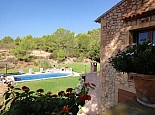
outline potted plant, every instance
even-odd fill
[[[85,100],[91,100],[91,98],[89,94],[88,96],[88,91],[95,88],[95,84],[91,83],[84,83],[84,82],[83,78],[75,89],[69,88],[65,90],[67,91],[61,91],[57,94],[53,94],[50,91],[46,93],[45,94],[43,89],[39,89],[36,91],[31,91],[28,86],[23,86],[22,89],[18,88],[14,88],[13,86],[9,85],[9,89],[8,90],[5,94],[5,100],[3,104],[4,105],[0,105],[0,111],[1,115],[77,115],[78,110],[79,112],[79,107],[84,106],[85,102]]]
[[[136,88],[137,101],[144,105],[151,107],[155,107],[155,68],[155,44],[151,42],[147,41],[148,42],[144,42],[141,44],[133,44],[133,46],[132,47],[128,47],[125,51],[121,51],[115,56],[111,58],[110,57],[110,62],[115,69],[120,72],[130,73],[134,78],[135,90]]]

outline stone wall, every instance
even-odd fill
[[[100,94],[101,86],[100,87],[101,83],[100,85],[101,81],[100,83],[99,79],[100,81],[99,76],[99,72],[92,72],[90,73],[81,75],[81,76],[85,76],[85,81],[90,83],[94,83],[96,86],[95,90],[90,90],[89,93],[90,97],[91,95],[91,99],[90,101],[86,101],[85,104],[85,106],[81,109],[84,111],[85,115],[97,115],[99,113],[100,109],[99,110],[100,100],[100,96],[101,98]]]
[[[122,88],[127,89],[132,92],[134,92],[134,86],[129,83],[128,79],[128,75],[120,73],[115,70],[110,63],[108,59],[112,56],[116,55],[119,51],[125,48],[132,43],[133,39],[130,30],[139,29],[151,26],[155,26],[155,15],[151,15],[147,17],[150,19],[146,22],[142,22],[140,17],[138,18],[126,21],[122,20],[124,18],[129,18],[131,15],[132,17],[143,14],[144,12],[148,12],[151,8],[155,8],[155,1],[153,0],[122,0],[122,1],[118,3],[118,4],[108,11],[101,16],[101,58],[101,65],[100,80],[102,85],[101,86],[101,93],[100,91],[101,99],[101,104],[100,106],[103,111],[105,107],[107,109],[117,103],[117,95],[116,93],[118,89],[118,87],[124,89]]]

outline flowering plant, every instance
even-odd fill
[[[110,62],[111,62],[113,67],[117,70],[121,72],[127,72],[127,73],[131,72],[135,73],[151,75],[155,75],[155,44],[151,42],[147,41],[148,42],[143,42],[142,44],[138,44],[138,45],[134,43],[133,46],[128,48],[124,51],[120,52],[114,57],[110,58]]]
[[[70,88],[66,89],[66,91],[61,91],[57,94],[52,94],[52,92],[50,91],[45,94],[43,89],[38,89],[35,93],[34,91],[30,91],[29,87],[25,86],[22,87],[22,89],[18,88],[14,88],[13,86],[9,85],[8,91],[5,94],[5,100],[3,104],[2,109],[1,111],[2,115],[71,115],[76,115],[79,110],[79,105],[83,106],[85,104],[85,100],[91,100],[91,98],[89,94],[88,96],[88,91],[95,88],[95,84],[91,83],[84,83],[84,81],[82,78],[78,86],[74,89]]]

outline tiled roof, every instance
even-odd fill
[[[148,15],[154,13],[155,13],[155,0],[149,0],[149,2],[145,3],[143,3],[142,7],[139,7],[138,10],[137,8],[135,12],[134,10],[130,12],[127,12],[126,16],[121,19],[126,20],[139,16]],[[95,22],[101,23],[100,22],[102,17],[103,17],[112,10],[114,9],[119,5],[125,1],[127,0],[122,0],[110,9],[95,20]]]
[[[123,18],[121,19],[126,20],[138,17],[143,16],[145,16],[146,14],[146,16],[151,14],[155,14],[155,5],[154,3],[154,7],[150,7],[145,9],[147,10],[136,12],[138,13],[134,13],[128,16],[123,17]]]

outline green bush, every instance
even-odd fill
[[[139,45],[132,47],[134,48],[130,48],[123,52],[118,54],[114,57],[112,58],[111,62],[114,68],[119,71],[122,72],[128,72],[126,73],[132,72],[136,73],[143,74],[155,75],[155,44],[151,42],[144,42],[141,44],[137,44]]]
[[[49,59],[56,59],[57,57],[57,53],[58,52],[54,51],[50,54]]]
[[[43,89],[39,89],[35,92],[36,91],[31,91],[29,87],[25,86],[22,87],[22,89],[18,88],[15,88],[9,84],[8,90],[5,94],[5,99],[3,105],[0,105],[1,113],[1,115],[70,115],[71,112],[72,114],[73,115],[77,115],[77,113],[79,110],[79,106],[84,106],[85,102],[85,100],[91,100],[91,97],[88,93],[90,89],[95,89],[96,85],[92,83],[85,83],[83,79],[82,78],[78,85],[75,89],[71,88],[67,88],[65,91],[61,91],[57,93],[59,94],[52,94],[51,90],[44,94],[44,90]]]
[[[65,57],[65,52],[63,50],[59,50],[57,53],[58,62],[61,62],[65,60],[66,56]]]
[[[33,65],[36,66],[38,66],[38,63],[35,61],[33,61]]]
[[[49,64],[48,60],[41,60],[39,64],[39,68],[43,68],[46,69],[51,67],[50,62]]]

